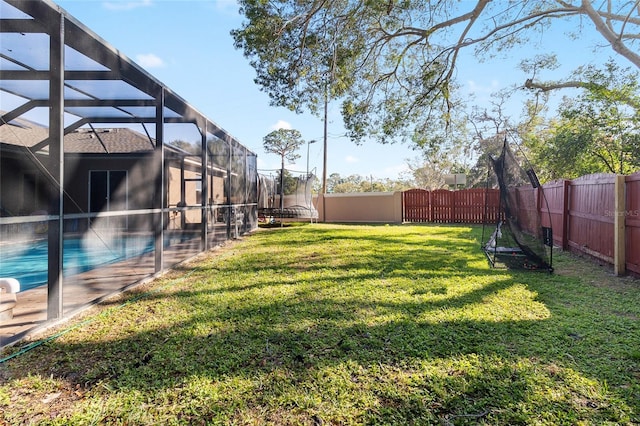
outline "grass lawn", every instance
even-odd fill
[[[115,424],[138,425],[177,424],[301,424],[305,425],[362,424],[479,424],[502,425],[531,424],[640,424],[640,280],[615,278],[599,266],[563,253],[555,255],[556,274],[490,269],[480,247],[481,228],[462,226],[359,226],[316,224],[264,230],[199,257],[194,261],[107,304],[92,309],[63,326],[71,331],[0,364],[0,423],[15,424]],[[16,347],[5,350],[4,358],[21,349]]]

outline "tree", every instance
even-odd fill
[[[629,68],[622,68],[611,60],[601,67],[589,66],[582,67],[575,71],[569,80],[562,82],[540,82],[530,83],[528,87],[543,95],[553,90],[572,87],[579,89],[578,95],[570,98],[566,96],[558,110],[558,116],[542,126],[536,106],[530,105],[531,125],[521,131],[523,142],[528,147],[534,162],[540,166],[540,178],[545,179],[571,178],[591,173],[603,172],[627,174],[640,168],[640,96],[639,73]]]
[[[201,150],[201,146],[199,142],[193,143],[181,140],[173,140],[168,143],[168,145],[173,146],[186,153],[193,155],[200,155]]]
[[[561,117],[553,123],[549,136],[536,152],[536,162],[540,164],[548,179],[573,178],[586,174],[603,172],[607,173],[628,174],[640,169],[640,118],[636,115],[630,116],[626,114],[624,108],[608,99],[592,100],[587,101],[583,98],[576,101],[566,101],[561,110]]]
[[[524,88],[531,90],[537,97],[562,89],[579,89],[596,93],[609,98],[640,112],[640,98],[636,82],[638,75],[637,71],[633,72],[630,68],[623,68],[610,59],[606,62],[602,68],[591,65],[581,66],[572,73],[567,79],[559,81],[540,81],[536,78],[544,69],[555,69],[558,65],[555,55],[540,55],[529,61],[523,61],[519,67],[524,71],[533,75],[525,81]]]
[[[445,175],[456,173],[468,174],[469,168],[469,162],[472,152],[472,137],[467,130],[466,120],[453,123],[446,132],[442,130],[426,134],[415,135],[422,140],[413,140],[418,148],[415,149],[421,153],[420,157],[407,163],[417,187],[432,190],[445,187]]]
[[[283,189],[278,188],[278,192],[284,195],[288,195],[295,194],[298,186],[298,179],[291,174],[288,170],[285,169],[278,171],[278,181]],[[280,177],[284,170],[284,178]]]
[[[499,156],[503,148],[505,139],[509,139],[511,143],[515,142],[519,146],[517,152],[521,152],[523,147],[521,141],[520,133],[522,127],[529,128],[537,115],[532,116],[524,125],[515,125],[505,111],[507,110],[506,103],[511,95],[512,89],[505,89],[493,95],[493,99],[488,109],[474,108],[469,118],[469,123],[473,130],[473,143],[471,148],[474,153],[475,163],[469,169],[467,176],[467,186],[472,187],[483,187],[487,185],[493,186],[497,185],[491,165],[490,158]],[[536,114],[542,110],[537,106],[534,110]]]
[[[382,143],[398,140],[418,140],[413,136],[429,129],[448,124],[451,111],[461,105],[455,97],[455,70],[460,53],[471,50],[480,60],[526,43],[534,31],[543,31],[559,20],[572,21],[577,29],[588,27],[600,34],[613,51],[640,68],[640,59],[636,44],[640,37],[640,21],[635,2],[617,2],[606,0],[595,4],[590,0],[525,0],[506,2],[479,0],[474,2],[406,0],[354,1],[334,0],[313,0],[306,2],[294,0],[239,0],[241,12],[247,19],[241,28],[232,31],[236,47],[242,49],[257,73],[256,82],[269,94],[273,105],[284,106],[296,111],[309,110],[316,113],[327,99],[341,99],[343,119],[349,136],[358,143],[369,136]]]
[[[273,153],[279,155],[281,158],[280,185],[281,192],[280,203],[280,209],[284,209],[284,195],[285,159],[292,162],[301,157],[295,152],[306,142],[302,139],[299,130],[289,129],[278,129],[270,133],[263,138],[263,147],[266,153]]]
[[[372,192],[390,192],[403,191],[415,187],[415,183],[410,180],[395,180],[386,178],[384,179],[376,179],[372,176],[366,177],[356,174],[343,177],[338,173],[333,173],[328,177],[327,184],[327,190],[331,193],[349,193]]]

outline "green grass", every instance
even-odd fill
[[[121,298],[83,315],[84,325],[0,365],[0,414],[8,424],[125,424],[129,425],[190,424],[480,424],[503,425],[532,424],[640,424],[640,281],[616,278],[597,266],[563,253],[556,256],[556,274],[490,269],[480,248],[480,229],[461,226],[354,226],[317,224],[265,230],[211,253]]]

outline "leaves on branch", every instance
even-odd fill
[[[589,0],[524,0],[509,2],[478,0],[474,2],[407,0],[370,1],[318,0],[303,2],[292,0],[239,0],[240,11],[247,19],[241,28],[231,31],[237,48],[242,50],[256,71],[255,81],[269,96],[273,105],[286,107],[297,112],[308,110],[318,115],[325,102],[339,100],[342,104],[341,110],[349,137],[356,142],[371,138],[383,143],[415,139],[413,135],[434,126],[448,125],[454,109],[465,105],[457,100],[455,76],[459,58],[463,52],[474,53],[479,61],[512,50],[515,46],[528,43],[530,35],[548,28],[560,20],[573,20],[584,27],[591,25],[616,52],[640,68],[635,42],[640,38],[640,19],[634,3],[618,3],[606,0],[595,5]],[[533,79],[528,82],[529,88],[544,89]]]
[[[560,88],[573,87],[582,89],[580,94],[573,98],[566,98],[560,107],[560,117],[551,124],[548,134],[534,152],[538,163],[542,165],[548,178],[569,178],[597,172],[628,174],[640,169],[640,104],[638,72],[632,72],[630,68],[622,69],[612,61],[608,61],[602,69],[591,66],[581,68],[573,75],[581,79],[554,83],[529,83],[530,88],[547,91]]]
[[[301,138],[301,134],[298,130],[281,128],[271,132],[263,138],[263,145],[265,152],[279,155],[282,159],[283,164],[285,157],[288,161],[293,162],[301,156],[296,151],[306,142]]]

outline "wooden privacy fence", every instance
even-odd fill
[[[640,275],[640,172],[627,176],[604,174],[587,175],[573,180],[559,180],[543,184],[544,197],[539,188],[525,187],[516,188],[509,196],[517,197],[519,209],[518,214],[523,228],[531,227],[538,221],[532,219],[539,214],[543,226],[553,228],[554,245],[563,249],[583,253],[614,265],[615,272],[619,274],[629,270]],[[495,189],[469,189],[457,191],[440,190],[432,191],[413,189],[403,193],[403,220],[409,222],[464,223],[476,224],[497,222],[499,213],[499,191]],[[535,229],[528,229],[531,233],[535,233]]]
[[[640,172],[625,177],[625,185],[626,189],[625,193],[626,199],[626,203],[624,215],[625,227],[625,240],[626,268],[640,275]]]
[[[627,176],[608,174],[597,174],[584,176],[573,180],[559,180],[543,185],[545,197],[538,196],[543,226],[552,226],[554,235],[554,244],[568,250],[583,253],[612,264],[616,273],[623,273],[626,269],[640,275],[640,172]]]
[[[470,223],[474,224],[491,223],[496,223],[498,219],[499,199],[499,190],[493,189],[474,188],[457,191],[441,190],[430,191],[419,189],[414,189],[403,192],[403,221],[412,222],[457,223]]]

